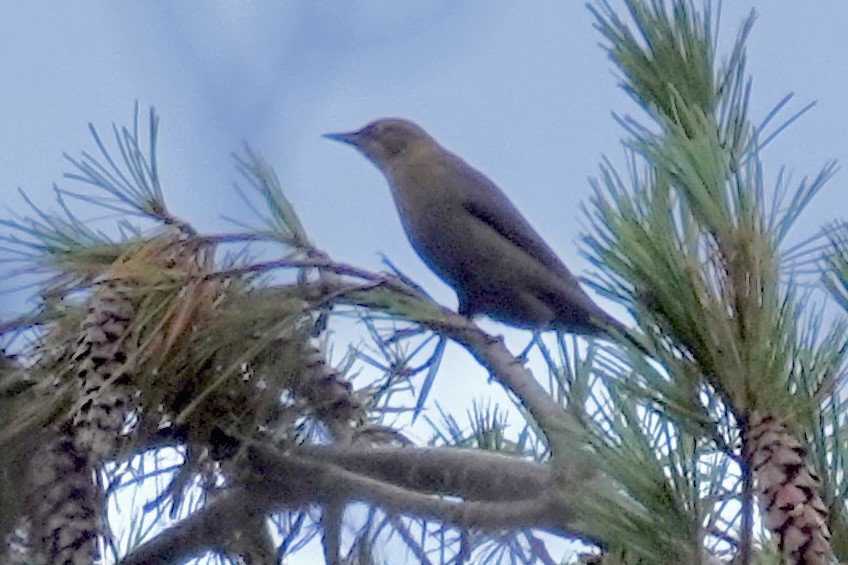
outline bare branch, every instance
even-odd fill
[[[533,417],[547,437],[552,452],[562,454],[575,440],[575,432],[583,428],[559,403],[555,401],[518,359],[509,352],[501,338],[488,335],[468,318],[435,304],[395,277],[373,273],[345,264],[336,263],[326,259],[272,261],[219,272],[209,276],[223,278],[279,268],[305,267],[324,269],[339,274],[363,279],[397,292],[407,300],[418,301],[422,309],[436,314],[415,320],[433,331],[449,338],[466,348],[490,373],[494,378],[514,394]],[[363,287],[361,283],[335,278],[308,285],[301,285],[305,294],[317,293],[309,298],[314,302],[324,304],[323,297],[329,295],[336,301],[374,308],[386,308],[372,292],[375,287]],[[262,292],[274,292],[266,287]]]
[[[484,531],[537,527],[556,533],[580,538],[588,542],[598,542],[578,527],[579,518],[569,506],[569,497],[577,497],[553,488],[543,490],[539,496],[520,501],[496,502],[465,502],[448,500],[392,485],[342,469],[325,461],[297,457],[266,446],[250,445],[243,475],[247,483],[226,493],[203,509],[131,552],[121,563],[127,565],[176,563],[205,550],[222,547],[231,527],[247,516],[295,508],[308,504],[336,503],[340,500],[364,502],[376,505],[387,511],[436,520],[448,525],[466,529],[471,528]],[[409,451],[406,447],[397,451]]]
[[[461,496],[467,500],[503,501],[533,498],[554,487],[554,474],[550,465],[528,461],[502,454],[471,449],[410,447],[396,448],[340,449],[332,447],[305,447],[302,451],[316,458],[332,463],[349,471],[418,491]]]

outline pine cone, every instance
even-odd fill
[[[89,453],[99,461],[113,456],[116,439],[120,433],[126,417],[131,392],[127,387],[129,380],[126,364],[130,354],[124,339],[133,314],[133,306],[120,295],[112,284],[105,284],[90,299],[89,312],[82,324],[80,339],[71,359],[77,364],[76,371],[80,388],[81,404],[73,419],[76,427],[76,441],[81,451]]]
[[[828,512],[820,493],[820,479],[805,461],[807,452],[800,442],[789,430],[786,424],[772,417],[754,414],[750,427],[750,451],[757,493],[765,525],[778,535],[779,547],[789,562],[816,565],[829,563],[832,552],[830,544],[831,535],[827,525]]]
[[[42,438],[31,457],[28,480],[30,484],[29,505],[32,527],[29,551],[45,554],[49,564],[89,565],[93,562],[96,550],[96,538],[102,529],[99,519],[103,495],[97,484],[93,481],[94,471],[89,454],[79,452],[74,429],[67,423],[58,430],[46,431],[47,436]]]
[[[365,421],[365,411],[360,401],[355,395],[349,382],[334,368],[327,364],[321,352],[312,345],[304,344],[301,355],[303,364],[302,383],[298,392],[313,408],[318,416],[331,430],[336,439],[348,442],[352,439],[353,428]]]

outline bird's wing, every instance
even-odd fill
[[[566,280],[578,284],[577,280],[555,253],[544,241],[501,190],[487,177],[469,166],[457,167],[456,172],[461,173],[457,179],[457,190],[463,194],[463,207],[471,214],[488,225],[502,236],[525,251],[548,268],[558,273]]]

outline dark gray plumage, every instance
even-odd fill
[[[519,327],[533,329],[555,329],[587,335],[609,334],[611,330],[627,335],[627,330],[597,306],[580,287],[578,281],[498,187],[481,173],[441,146],[419,126],[403,119],[380,119],[355,132],[324,136],[354,146],[382,171],[387,179],[408,238],[419,255],[432,270],[455,290],[458,296],[460,314],[485,314],[496,320]]]

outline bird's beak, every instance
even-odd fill
[[[332,133],[324,134],[322,137],[332,140],[348,144],[355,146],[358,146],[358,134],[361,132],[355,131],[356,132],[338,133]]]

